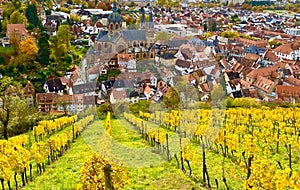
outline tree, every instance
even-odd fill
[[[20,52],[24,55],[25,55],[28,60],[35,60],[36,57],[38,53],[38,48],[34,38],[30,37],[25,38],[23,41],[20,42]]]
[[[225,31],[221,33],[221,36],[225,38],[234,38],[239,37],[239,33],[236,31],[231,31],[227,30],[229,31]]]
[[[62,49],[60,50],[64,50],[66,51],[62,54],[64,55],[64,53],[66,53],[69,49],[71,45],[70,42],[71,38],[71,34],[69,25],[60,25],[57,32],[57,36],[58,48]],[[65,46],[65,48],[62,48],[62,46]]]
[[[23,15],[17,10],[13,12],[10,16],[10,23],[13,24],[24,24],[28,21],[26,21],[26,17]]]
[[[6,17],[2,22],[1,24],[2,28],[2,34],[5,35],[6,34],[8,21]]]
[[[9,41],[14,50],[15,54],[18,54],[20,50],[19,49],[20,41],[20,37],[14,33],[13,32],[10,36]]]
[[[154,41],[162,40],[163,41],[168,41],[169,40],[171,36],[166,32],[162,31],[160,31],[156,33],[154,39]]]
[[[108,8],[105,3],[100,1],[96,6],[98,9],[103,9],[101,10],[107,11],[108,9]]]
[[[47,66],[49,64],[50,50],[50,46],[47,38],[43,35],[44,36],[41,36],[38,42],[38,60],[42,65]]]
[[[168,91],[163,97],[163,101],[166,106],[166,108],[177,109],[179,108],[180,102],[180,98],[176,90],[172,87],[170,87]]]
[[[221,84],[217,84],[213,86],[213,89],[211,93],[211,99],[213,106],[216,106],[220,108],[221,106],[221,108],[225,106],[226,102],[226,93]]]
[[[34,25],[36,28],[38,25],[38,21],[39,21],[37,13],[37,9],[35,5],[33,4],[32,4],[28,6],[25,12],[25,15],[29,22],[30,23]]]
[[[11,77],[4,76],[0,81],[1,85],[0,86],[0,123],[2,124],[3,132],[3,137],[6,139],[8,139],[8,135],[9,125],[13,118],[16,113],[16,109],[17,105],[19,102],[17,98],[13,96],[9,95],[5,95],[5,91],[10,85],[14,85],[18,90],[21,85],[20,84],[15,82]]]
[[[39,115],[35,107],[28,105],[26,101],[22,100],[17,100],[19,101],[16,110],[17,111],[14,119],[15,123],[13,127],[14,134],[21,134],[28,131],[30,128],[30,127],[34,126],[36,122],[39,117],[37,116]]]

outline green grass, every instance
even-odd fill
[[[4,47],[0,46],[0,53],[13,52],[14,52],[14,48],[12,47]]]
[[[88,141],[92,142],[99,139],[94,139],[94,136],[85,135],[84,137],[80,136],[75,142],[71,144],[71,148],[61,157],[55,162],[51,164],[46,167],[46,172],[39,176],[34,177],[33,181],[26,185],[23,189],[56,189],[76,189],[76,188],[80,181],[80,169],[89,158],[92,153],[92,148],[85,142]],[[97,131],[97,127],[98,127],[97,123],[94,123],[88,127],[85,134],[89,134],[90,132]]]

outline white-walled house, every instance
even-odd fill
[[[274,54],[281,59],[292,60],[299,60],[300,58],[300,44],[295,42],[291,42],[291,43],[284,44],[279,46],[273,50]]]

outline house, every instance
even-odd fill
[[[111,104],[115,104],[119,102],[126,102],[128,98],[127,99],[127,95],[125,89],[120,88],[118,89],[113,89],[110,96],[110,102]]]
[[[290,102],[294,99],[299,99],[300,93],[300,87],[298,86],[290,86],[278,85],[276,89],[277,99],[279,99],[285,102]]]
[[[25,100],[29,106],[34,106],[35,104],[35,88],[31,82],[29,81],[27,81],[26,86],[22,89],[23,93],[22,96]]]
[[[82,76],[80,68],[76,65],[71,69],[71,71],[70,75],[67,75],[66,78],[70,80],[71,86],[73,85],[77,85],[85,83],[85,81]]]
[[[55,101],[55,94],[53,93],[37,93],[36,96],[36,104],[39,112],[45,113],[49,113],[53,111],[57,110],[56,104]]]
[[[269,93],[273,91],[276,85],[275,81],[274,83],[273,81],[261,76],[258,76],[257,80],[251,85],[262,91],[266,93]]]
[[[88,82],[90,83],[86,83],[77,85],[73,85],[72,90],[74,95],[75,94],[83,94],[85,96],[97,95],[96,91],[99,90],[99,87],[97,83],[95,82]]]
[[[83,104],[84,108],[82,109],[87,109],[87,108],[95,106],[97,102],[103,102],[103,100],[98,100],[97,97],[92,95],[93,96],[83,96]],[[79,109],[78,107],[77,110]]]
[[[267,47],[268,49],[269,45],[268,41],[264,40],[252,40],[244,38],[237,38],[235,39],[236,43],[238,43],[248,46],[253,46],[261,48],[265,48]]]
[[[234,72],[241,73],[243,71],[244,67],[243,65],[238,62],[234,59],[232,62],[232,69]]]
[[[16,35],[20,37],[22,39],[23,39],[28,35],[28,31],[26,29],[24,24],[7,24],[7,26],[6,37],[11,38],[12,35]]]
[[[136,62],[134,58],[133,59],[133,54],[123,54],[119,53],[118,55],[117,53],[118,65],[121,66],[124,71],[129,72],[136,72]]]
[[[230,71],[232,70],[227,70],[224,74],[225,83],[226,82],[230,82],[228,81],[232,80],[240,78],[240,77],[238,72]]]
[[[276,56],[274,52],[272,50],[268,49],[264,54],[262,57],[262,60],[263,66],[272,66],[276,64],[276,62],[280,61],[280,58]]]
[[[300,86],[300,80],[296,78],[293,78],[295,77],[291,75],[291,76],[288,77],[283,80],[283,85],[286,86]]]
[[[260,60],[260,56],[255,54],[250,53],[246,53],[244,59],[250,61],[252,67],[256,62],[257,64]],[[244,66],[247,66],[245,63]]]
[[[242,90],[241,92],[242,88],[241,83],[240,84],[239,79],[232,79],[234,80],[227,81],[226,84],[226,94],[234,98],[237,98],[242,97]]]
[[[191,62],[183,60],[177,59],[175,65],[175,69],[180,71],[182,75],[192,73],[193,71],[193,64],[192,66]]]
[[[252,84],[259,76],[269,78],[280,78],[280,76],[278,72],[278,66],[272,66],[270,67],[266,67],[255,69],[248,73],[245,78],[248,83]]]
[[[147,85],[145,85],[144,89],[144,93],[147,99],[148,100],[152,98],[152,96],[154,96],[156,91],[152,88],[151,88]]]
[[[73,97],[72,95],[68,95],[64,94],[62,95],[54,96],[54,103],[56,107],[56,110],[55,111],[63,112],[65,111],[73,113],[73,114],[76,113],[76,106],[75,106],[73,101]]]
[[[69,82],[65,77],[61,77],[59,78],[51,79],[47,80],[43,87],[46,93],[54,93],[63,94],[69,92]]]
[[[45,30],[47,33],[47,34],[51,35],[55,34],[58,28],[58,24],[63,22],[61,21],[65,19],[64,18],[63,16],[55,15],[48,15],[47,14],[45,22],[44,20],[43,22],[43,26]]]
[[[197,84],[199,84],[206,83],[207,81],[207,75],[204,70],[200,69],[195,71],[191,74],[196,80]]]
[[[295,60],[299,60],[300,58],[300,43],[298,42],[290,42],[292,43],[283,44],[274,49],[273,51],[277,57],[281,58],[279,59]]]

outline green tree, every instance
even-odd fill
[[[69,25],[60,25],[57,32],[57,36],[58,48],[59,48],[64,51],[63,55],[68,51],[71,45],[70,42],[71,38],[71,34]],[[64,46],[66,47],[63,47]]]
[[[8,21],[6,17],[2,22],[1,24],[2,28],[2,34],[5,35],[7,30],[7,25],[9,21]]]
[[[215,106],[219,108],[224,108],[226,103],[226,93],[224,89],[221,84],[217,84],[213,86],[213,89],[211,93],[211,99],[213,106]]]
[[[47,66],[49,64],[50,50],[50,46],[47,38],[43,35],[42,35],[39,40],[38,43],[38,49],[39,47],[38,54],[38,60],[43,66]]]
[[[8,139],[9,132],[9,125],[14,117],[14,116],[16,113],[16,108],[19,101],[18,101],[16,97],[9,95],[5,95],[5,92],[7,88],[11,85],[15,86],[17,89],[21,89],[19,87],[21,86],[20,83],[16,83],[11,77],[4,76],[0,81],[0,122],[2,125],[2,132],[4,139]]]
[[[96,109],[99,119],[105,119],[107,115],[108,112],[112,113],[113,111],[111,104],[106,102],[106,103],[101,104],[98,108],[97,106],[97,111]]]
[[[10,23],[13,24],[25,24],[27,21],[26,17],[23,15],[17,10],[16,10],[11,14],[10,19]]]
[[[129,109],[132,113],[137,114],[139,113],[139,111],[145,112],[149,112],[150,101],[146,100],[141,100],[137,103],[131,104],[129,105]]]
[[[16,114],[14,118],[15,123],[14,121],[13,130],[14,134],[21,134],[28,131],[30,128],[30,127],[34,126],[39,117],[39,113],[37,112],[36,107],[35,107],[28,105],[26,101],[22,100],[17,100],[20,102],[18,102],[16,110],[17,110]]]
[[[36,28],[38,25],[38,21],[39,21],[37,13],[37,9],[35,5],[33,4],[32,4],[28,6],[25,12],[25,15],[29,22],[30,23],[34,25]]]
[[[239,33],[236,31],[230,31],[228,30],[221,33],[221,35],[222,37],[227,38],[234,38],[239,37]]]
[[[160,31],[155,34],[154,41],[162,40],[163,41],[168,41],[170,39],[171,35],[170,36],[167,32],[161,31]]]
[[[166,108],[173,109],[178,109],[180,104],[180,99],[179,95],[176,90],[172,87],[170,87],[168,91],[163,97],[163,101],[166,106]]]

